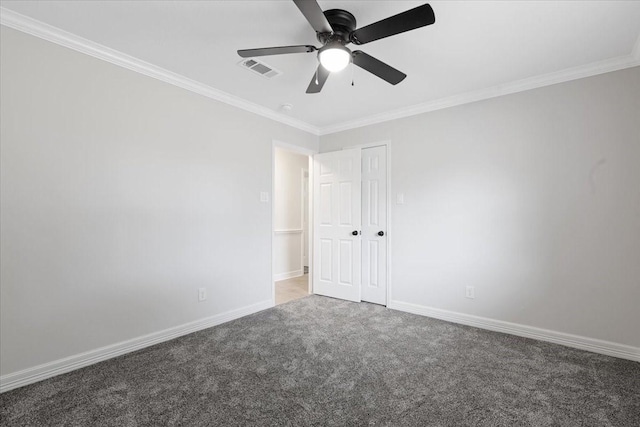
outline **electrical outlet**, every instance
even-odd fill
[[[198,291],[198,301],[201,302],[206,300],[207,298],[206,292],[206,288],[199,288]]]
[[[466,286],[466,295],[465,293],[466,298],[474,299],[475,297],[475,288],[472,286]]]

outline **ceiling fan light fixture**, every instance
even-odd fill
[[[318,57],[321,65],[327,70],[331,72],[339,72],[347,67],[351,60],[351,51],[339,42],[334,42],[326,45],[319,50]]]

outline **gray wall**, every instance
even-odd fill
[[[1,190],[0,369],[2,375],[271,299],[271,204],[259,203],[259,192],[270,191],[272,139],[317,150],[318,137],[214,101],[87,56],[3,27],[0,51]],[[422,305],[639,346],[640,251],[640,68],[636,68],[321,137],[322,151],[385,139],[392,140],[392,193],[404,192],[406,205],[392,205],[392,300]],[[476,286],[476,300],[464,299],[466,285]],[[208,288],[208,301],[197,303],[198,287]]]
[[[271,191],[272,138],[317,150],[318,137],[212,100],[2,26],[1,43],[1,261],[0,374],[5,375],[26,368],[271,299],[271,204],[259,202],[260,191]],[[198,287],[208,288],[208,300],[197,303]]]
[[[506,321],[640,347],[640,82],[640,68],[634,68],[320,137],[320,147],[323,152],[387,139],[392,141],[391,161],[392,185],[392,300]],[[465,286],[475,286],[476,300],[464,298]],[[396,193],[405,193],[405,205],[395,205]]]

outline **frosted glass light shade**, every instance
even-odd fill
[[[350,63],[351,55],[350,50],[339,44],[329,46],[328,44],[325,48],[321,49],[318,55],[321,65],[327,70],[331,72],[337,72],[343,70]]]

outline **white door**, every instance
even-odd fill
[[[362,277],[361,300],[386,306],[387,280],[387,182],[386,146],[381,146],[370,148],[362,149]]]
[[[313,181],[314,191],[313,198],[314,210],[313,287],[314,293],[327,296],[359,302],[361,289],[361,240],[359,235],[361,218],[361,160],[360,149],[351,149],[314,155]]]

